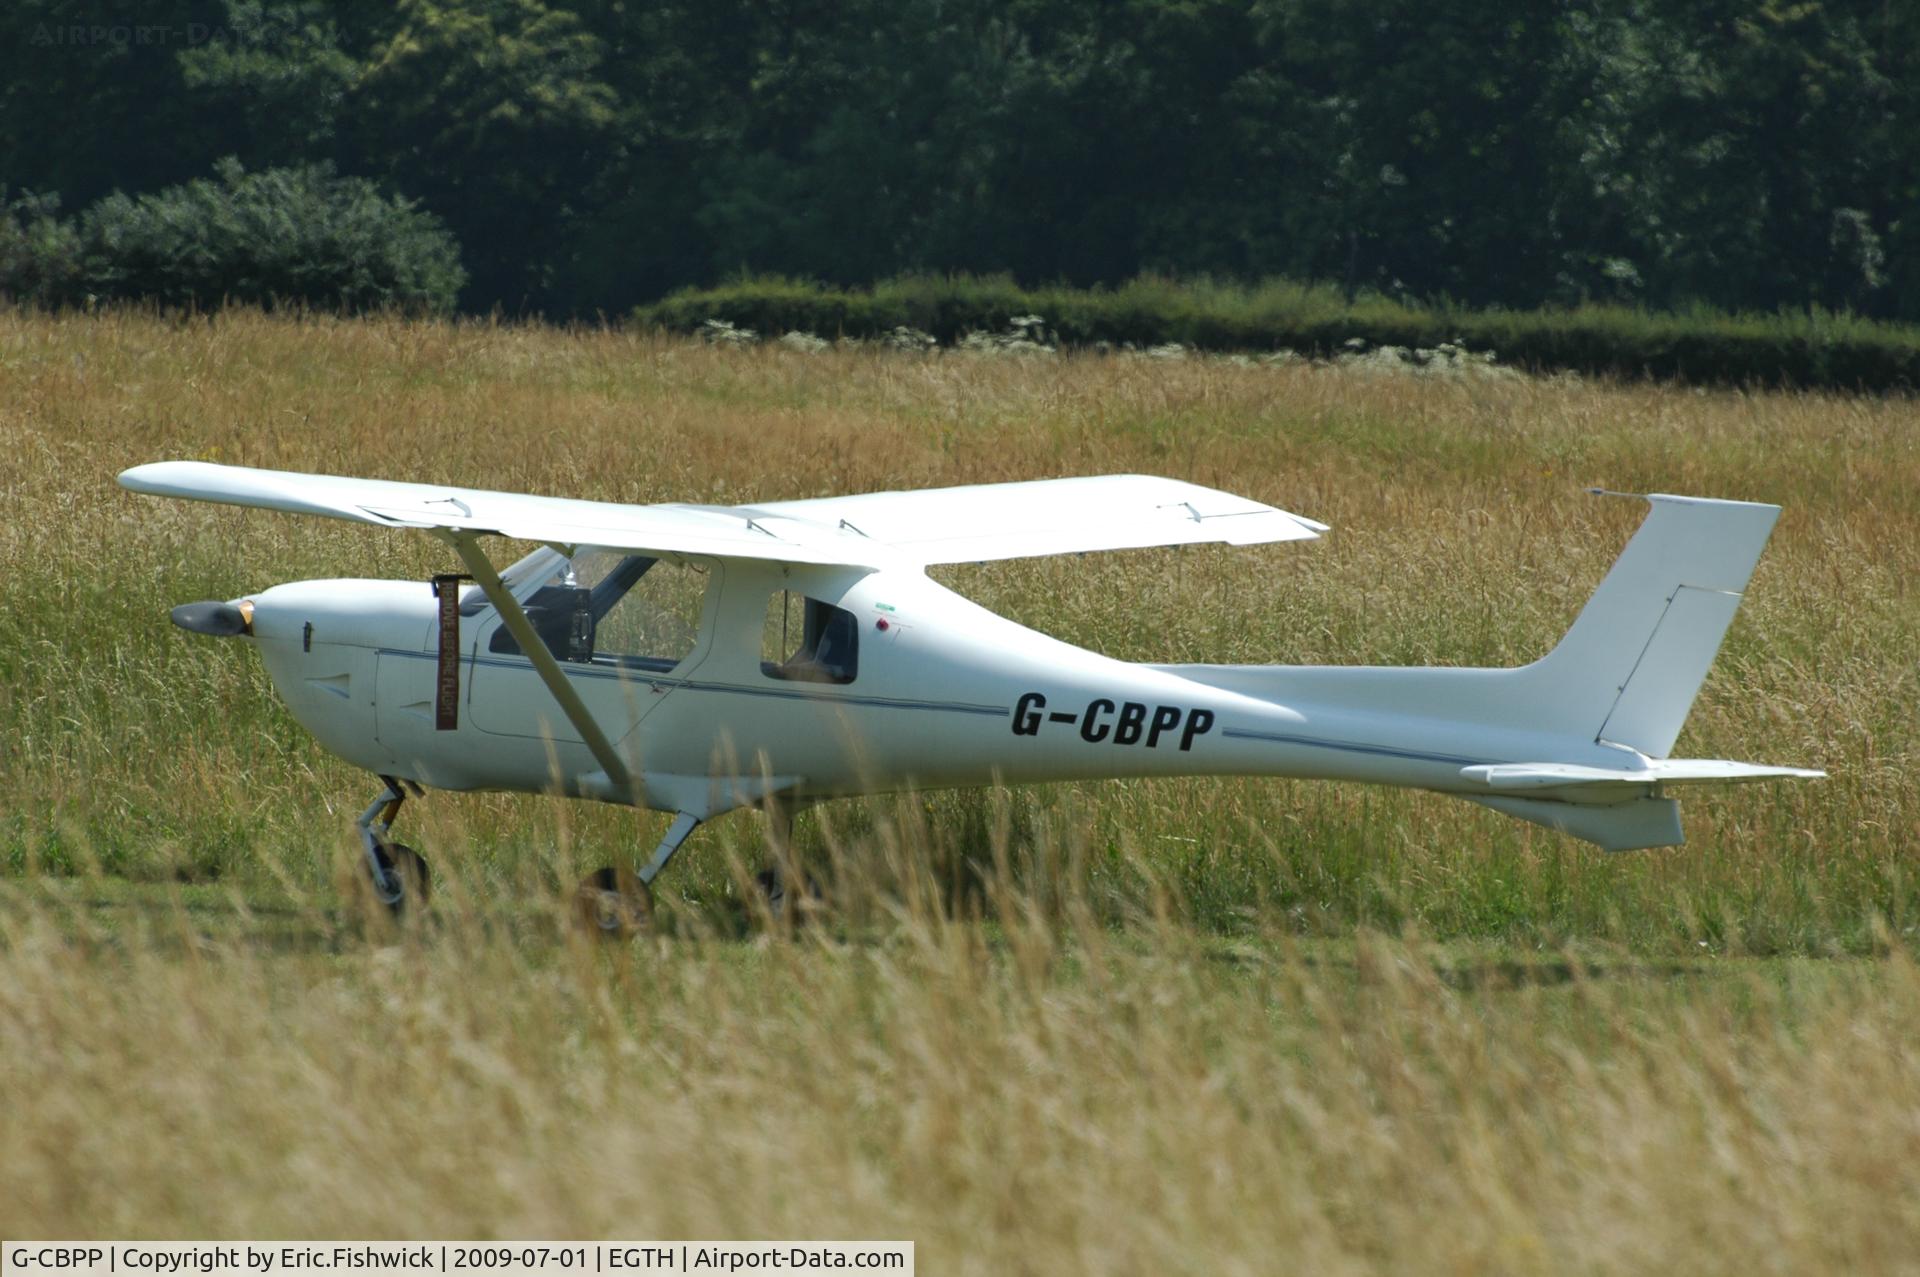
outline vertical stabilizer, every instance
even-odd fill
[[[1779,513],[1778,506],[1655,494],[1648,497],[1652,510],[1561,642],[1546,657],[1521,671],[1541,727],[1628,746],[1652,757],[1665,757],[1679,734]]]

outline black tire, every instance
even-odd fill
[[[607,940],[624,940],[651,929],[653,917],[653,903],[650,888],[631,869],[608,867],[593,872],[580,881],[574,897],[574,920],[583,932]]]
[[[769,867],[756,874],[754,884],[769,915],[775,920],[790,917],[795,924],[803,922],[818,909],[825,898],[818,880],[811,874],[804,875],[804,900],[799,900],[789,891],[785,875],[776,867]]]
[[[376,900],[397,916],[411,909],[424,909],[431,896],[431,870],[424,858],[414,849],[404,844],[392,843],[376,847],[374,857],[378,870],[369,869],[370,885]]]

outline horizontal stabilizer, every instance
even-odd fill
[[[1727,760],[1680,759],[1676,760],[1649,760],[1643,769],[1613,769],[1562,763],[1519,763],[1476,765],[1461,769],[1462,778],[1491,792],[1548,797],[1571,803],[1612,804],[1656,792],[1656,787],[1672,784],[1735,783],[1784,778],[1815,779],[1825,777],[1821,770],[1761,765]]]

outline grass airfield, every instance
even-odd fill
[[[1369,1272],[1911,1271],[1920,1247],[1919,767],[1920,406],[1910,401],[1129,358],[737,350],[610,332],[232,315],[197,321],[0,314],[0,769],[0,1235],[914,1237],[927,1272]],[[634,501],[735,501],[1112,471],[1160,472],[1238,491],[1335,525],[1310,545],[1140,552],[940,570],[947,583],[1046,632],[1133,660],[1518,664],[1549,648],[1638,522],[1637,504],[1580,495],[1585,486],[1775,500],[1787,508],[1676,753],[1826,767],[1828,782],[1693,792],[1686,848],[1613,857],[1455,800],[1354,787],[1239,780],[1133,782],[838,803],[801,819],[799,843],[832,886],[828,914],[794,935],[751,915],[741,887],[765,856],[757,820],[736,814],[699,833],[661,884],[662,933],[616,952],[574,941],[564,924],[567,887],[587,868],[650,848],[665,818],[528,797],[436,794],[406,807],[398,832],[435,863],[434,911],[396,929],[357,899],[351,822],[376,785],[322,754],[278,708],[250,651],[173,631],[168,606],[312,576],[424,576],[451,566],[430,540],[346,525],[132,497],[111,484],[123,466],[172,456]]]

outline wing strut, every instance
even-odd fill
[[[624,760],[601,729],[519,604],[505,587],[496,570],[473,535],[448,532],[442,534],[459,555],[481,590],[501,615],[502,621],[533,665],[557,703],[603,769],[615,791],[631,804],[634,798],[631,774]]]

